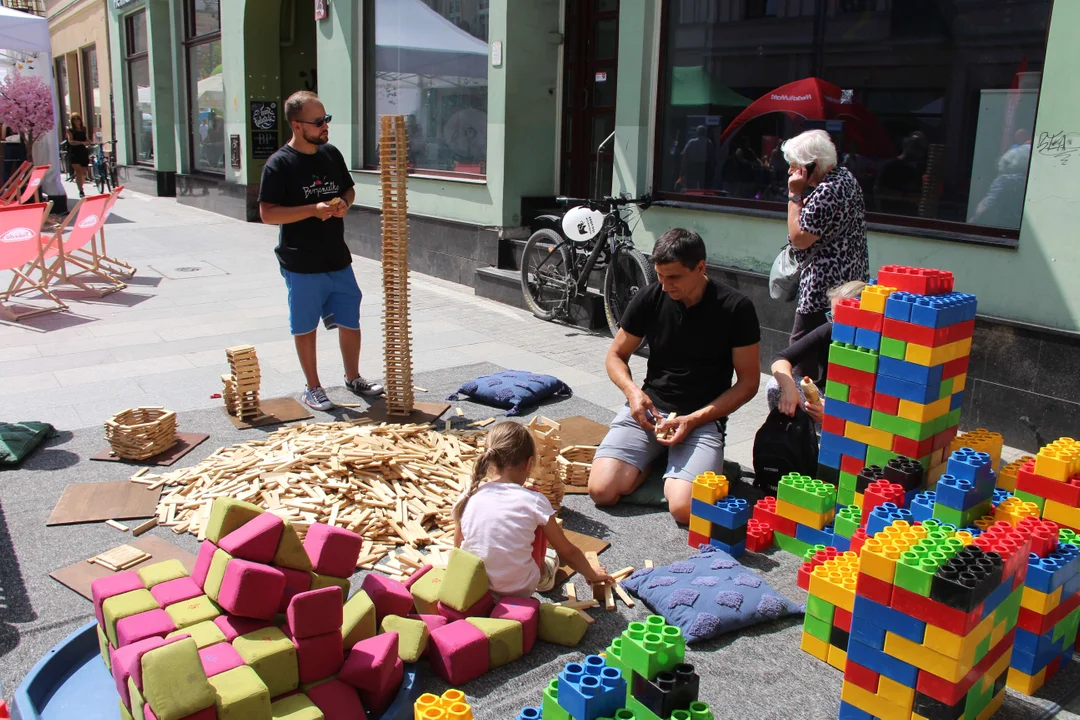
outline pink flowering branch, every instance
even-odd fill
[[[16,71],[5,78],[0,84],[0,121],[19,134],[29,154],[35,141],[54,127],[54,119],[51,92],[48,85],[38,76],[25,76]]]

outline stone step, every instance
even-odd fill
[[[521,290],[520,273],[517,269],[497,268],[478,268],[475,273],[474,288],[475,295],[493,300],[525,310],[529,309]],[[604,313],[602,294],[590,288],[583,297],[579,297],[577,302],[571,310],[571,316],[565,320],[569,324],[589,330],[606,329],[607,325]]]

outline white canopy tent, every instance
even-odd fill
[[[0,55],[0,78],[15,71],[17,62],[23,66],[19,71],[24,74],[41,77],[50,89],[53,107],[53,114],[58,125],[61,121],[52,68],[52,57],[48,21],[44,18],[0,6],[0,50],[11,51]],[[66,194],[61,184],[58,126],[38,140],[30,151],[36,164],[49,164],[52,168],[41,183],[44,194],[54,196]],[[28,59],[20,63],[13,53],[23,53]]]

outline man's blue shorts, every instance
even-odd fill
[[[293,335],[304,335],[317,330],[320,317],[328,329],[337,327],[356,330],[360,328],[360,308],[362,294],[358,286],[351,266],[328,273],[297,273],[281,269],[288,291],[290,330]]]

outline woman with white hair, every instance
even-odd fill
[[[788,226],[789,242],[795,248],[794,257],[802,267],[794,326],[790,338],[792,344],[825,322],[830,303],[827,294],[829,289],[854,280],[868,281],[869,270],[864,201],[860,186],[849,170],[838,166],[836,149],[827,132],[820,130],[809,130],[785,142],[782,150],[789,167]]]

